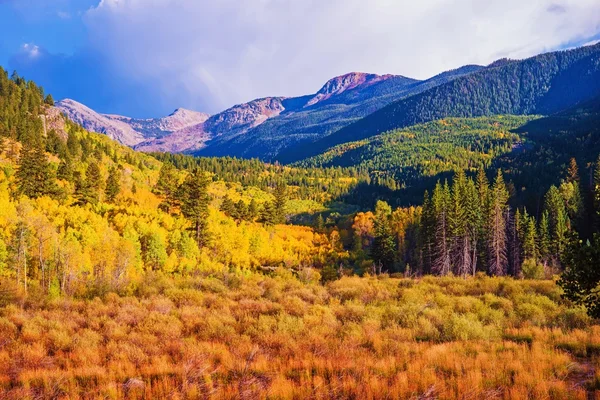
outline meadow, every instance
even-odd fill
[[[184,279],[150,273],[122,294],[108,293],[100,297],[51,299],[33,287],[25,298],[2,281],[0,303],[0,399],[70,398],[103,399],[173,398],[200,399],[435,399],[600,399],[600,328],[585,312],[562,299],[560,290],[552,280],[518,280],[480,275],[466,279],[451,277],[393,278],[386,275],[342,278],[322,285],[318,271],[306,268],[295,275],[282,268],[269,275],[246,271],[199,274]]]

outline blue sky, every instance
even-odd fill
[[[214,113],[232,105],[260,97],[275,95],[293,96],[315,92],[331,77],[351,71],[400,74],[423,79],[442,71],[470,63],[487,64],[501,57],[523,58],[542,52],[585,44],[600,39],[600,2],[595,0],[425,0],[417,2],[410,0],[275,0],[0,0],[0,65],[36,81],[56,98],[72,98],[102,112],[142,117],[162,116],[179,107]]]

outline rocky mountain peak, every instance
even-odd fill
[[[385,80],[395,76],[389,74],[383,75],[371,74],[359,72],[352,72],[335,77],[326,82],[324,86],[318,91],[314,97],[307,102],[306,106],[310,106],[322,101],[326,100],[334,96],[355,88],[368,86]]]

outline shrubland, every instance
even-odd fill
[[[152,272],[126,294],[109,293],[92,299],[65,297],[50,299],[32,290],[27,298],[3,294],[0,312],[0,387],[6,398],[332,398],[516,398],[587,399],[600,391],[600,345],[600,329],[583,310],[561,299],[559,288],[551,281],[527,281],[479,276],[471,279],[427,277],[417,280],[391,278],[387,276],[347,277],[322,285],[317,271],[305,268],[296,277],[283,267],[269,274],[225,270],[197,272],[193,277],[175,278]]]

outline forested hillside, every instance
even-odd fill
[[[355,75],[361,76],[366,74],[352,73],[332,79],[317,94],[283,100],[282,104],[284,109],[281,113],[263,122],[243,134],[218,137],[208,142],[206,147],[192,154],[204,156],[221,156],[256,157],[267,161],[277,159],[280,152],[288,149],[293,152],[299,145],[315,141],[352,123],[386,106],[396,100],[417,94],[460,77],[475,72],[483,67],[470,65],[458,69],[442,73],[427,80],[421,81],[399,76],[382,76],[373,84],[363,84],[333,93],[328,93],[339,85],[336,80]]]
[[[525,60],[515,61],[507,60],[413,96],[398,101],[316,142],[279,155],[277,159],[282,162],[289,162],[316,155],[338,144],[359,140],[392,130],[447,117],[470,117],[500,114],[538,114],[549,115],[594,98],[600,93],[600,44],[575,49],[539,55]]]

